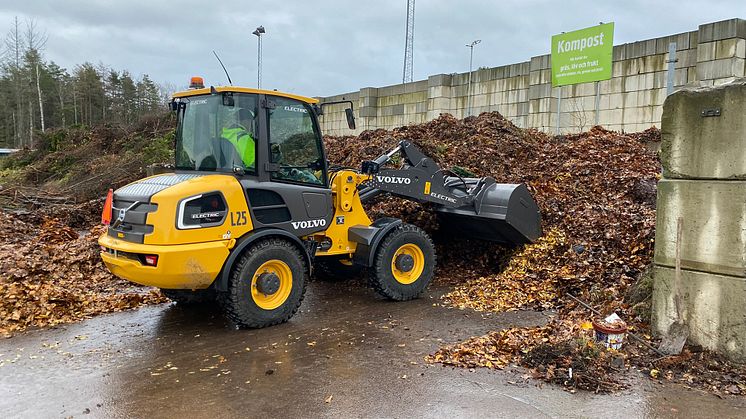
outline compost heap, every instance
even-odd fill
[[[543,235],[536,243],[512,250],[498,245],[451,236],[441,237],[436,214],[419,204],[392,198],[381,199],[370,206],[373,215],[387,215],[399,217],[423,227],[434,236],[440,254],[438,280],[448,282],[465,281],[443,300],[454,307],[494,311],[525,309],[544,309],[557,307],[561,293],[569,291],[609,310],[617,309],[629,286],[639,277],[651,260],[654,236],[656,184],[660,166],[656,155],[648,150],[639,136],[657,135],[657,129],[638,135],[623,135],[596,127],[589,132],[568,136],[549,136],[535,130],[519,129],[496,112],[459,120],[445,114],[428,123],[389,130],[364,131],[358,138],[340,137],[327,139],[329,160],[344,166],[359,167],[361,161],[374,158],[392,148],[403,138],[412,141],[444,168],[452,168],[479,176],[492,176],[500,183],[526,183],[539,206],[542,214]]]
[[[660,131],[654,128],[635,134],[614,133],[597,126],[582,134],[554,136],[515,126],[495,111],[459,121],[448,114],[424,124],[386,130],[367,131],[356,137],[327,137],[329,160],[344,166],[359,167],[361,161],[374,158],[394,147],[402,139],[411,140],[442,167],[477,176],[491,176],[501,183],[526,183],[542,211],[543,236],[535,243],[510,250],[500,246],[440,234],[436,216],[421,205],[388,196],[368,205],[373,214],[399,217],[425,228],[435,239],[439,257],[438,282],[457,284],[454,290],[443,297],[443,303],[456,308],[498,312],[523,309],[553,309],[557,314],[546,326],[502,330],[445,347],[427,357],[428,361],[469,368],[482,367],[501,369],[513,363],[529,367],[533,377],[575,388],[604,392],[625,387],[618,371],[630,368],[641,370],[652,378],[674,380],[723,394],[746,392],[744,372],[712,354],[687,348],[681,356],[655,360],[649,349],[629,341],[622,351],[607,351],[594,343],[591,321],[594,315],[574,302],[567,294],[583,299],[605,315],[616,312],[626,320],[632,330],[651,340],[646,328],[650,312],[650,279],[645,270],[652,260],[654,243],[656,185],[660,170],[659,159],[645,145],[660,141]]]
[[[114,277],[101,262],[97,237],[104,232],[99,225],[103,198],[108,188],[120,186],[145,176],[145,166],[156,161],[169,161],[173,126],[171,118],[158,116],[144,118],[131,126],[103,125],[91,128],[81,127],[51,130],[39,135],[37,150],[24,150],[5,160],[0,172],[0,250],[0,336],[10,336],[31,327],[43,327],[76,321],[99,314],[168,301],[155,289],[139,286]]]
[[[0,212],[0,296],[0,336],[7,336],[32,326],[43,327],[80,320],[94,315],[137,307],[144,304],[168,301],[154,290],[137,286],[115,277],[103,266],[96,241],[103,231],[103,227],[96,227],[82,234],[56,219],[46,219],[38,223],[26,222],[11,214]]]

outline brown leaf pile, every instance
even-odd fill
[[[0,211],[0,335],[9,336],[30,327],[42,327],[81,320],[99,314],[133,308],[143,305],[168,301],[158,293],[148,288],[140,287],[112,276],[102,263],[97,242],[98,237],[103,231],[101,227],[96,227],[81,234],[56,219],[46,219],[39,225],[24,222],[19,217]]]
[[[595,127],[589,132],[566,136],[549,136],[535,130],[519,128],[494,111],[460,120],[447,114],[427,123],[386,130],[365,131],[357,137],[330,137],[326,139],[329,160],[342,166],[359,167],[361,161],[374,158],[392,148],[403,138],[412,141],[443,168],[459,167],[481,176],[492,176],[500,183],[526,183],[540,207],[545,235],[541,240],[522,249],[507,249],[498,245],[438,234],[436,215],[421,205],[386,197],[370,205],[371,214],[395,216],[419,225],[432,233],[440,252],[439,280],[449,282],[468,280],[444,299],[453,306],[481,310],[500,310],[555,307],[561,292],[571,291],[596,303],[615,308],[629,285],[634,282],[651,260],[655,225],[655,185],[661,168],[657,156],[648,150],[643,143],[660,134],[655,128],[632,136]],[[645,188],[653,190],[652,201]]]
[[[626,362],[623,356],[618,353],[600,349],[593,340],[592,332],[583,329],[569,320],[555,320],[545,326],[529,328],[511,328],[489,333],[484,336],[471,338],[463,342],[446,346],[425,358],[427,362],[471,368],[482,367],[493,369],[503,369],[514,363],[519,363],[529,368],[532,377],[561,385],[572,389],[576,388],[596,392],[609,392],[627,387],[618,373],[626,367]]]
[[[537,328],[511,328],[498,331],[479,337],[473,337],[458,344],[443,347],[433,354],[426,357],[427,362],[437,362],[449,365],[472,368],[477,367],[484,367],[494,369],[502,369],[522,357],[527,347],[534,347],[550,341],[550,334],[553,330],[549,325]]]

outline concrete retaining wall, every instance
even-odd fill
[[[664,103],[661,157],[665,176],[658,184],[654,278],[653,327],[663,334],[676,319],[673,282],[676,263],[677,223],[681,220],[680,252],[682,312],[681,317],[690,326],[690,342],[721,352],[735,360],[746,361],[746,179],[746,111],[746,78],[712,88],[689,88],[675,93]]]
[[[629,131],[641,131],[653,125],[660,126],[663,103],[666,97],[668,49],[671,42],[676,42],[674,87],[678,88],[691,83],[706,86],[718,85],[746,75],[746,20],[733,19],[725,21],[700,25],[698,30],[616,46],[613,50],[612,79],[597,83],[587,83],[557,88],[551,86],[551,55],[534,56],[528,61],[499,67],[478,69],[472,73],[472,114],[488,111],[498,111],[519,126],[554,132],[557,122],[558,95],[562,95],[561,132],[575,132],[588,129],[596,123],[596,88],[600,89],[598,122],[609,129]],[[335,105],[336,111],[326,114],[321,120],[324,132],[331,135],[353,135],[365,129],[390,128],[432,120],[442,113],[449,113],[459,118],[467,116],[468,73],[433,75],[424,80],[378,88],[367,87],[354,92],[319,99],[326,101],[346,99],[354,101],[358,127],[354,132],[347,128],[342,105]]]
[[[739,361],[746,361],[746,316],[744,306],[746,299],[746,279],[743,278],[689,270],[683,270],[681,280],[681,294],[685,303],[682,317],[690,330],[689,342],[722,353],[732,359]],[[653,272],[655,282],[653,295],[654,309],[653,326],[659,331],[666,331],[675,314],[673,286],[675,270],[671,268],[656,266]]]
[[[678,94],[672,96],[666,104],[672,111],[664,115],[663,125],[667,131],[663,134],[664,152],[662,159],[664,175],[669,178],[746,179],[746,156],[743,148],[743,139],[739,135],[746,132],[746,112],[732,112],[741,104],[746,96],[746,84],[727,89],[718,89],[704,95],[694,90],[685,90]],[[719,116],[702,117],[702,111],[728,109]],[[706,144],[689,140],[693,137],[708,139]]]

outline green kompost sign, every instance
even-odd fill
[[[551,59],[552,83],[553,87],[611,79],[612,72],[612,59],[614,22],[553,36],[552,40]]]

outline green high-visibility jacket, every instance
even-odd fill
[[[255,163],[255,142],[250,133],[242,127],[236,127],[232,128],[223,128],[221,136],[230,142],[235,148],[237,152],[246,168],[253,168]]]

